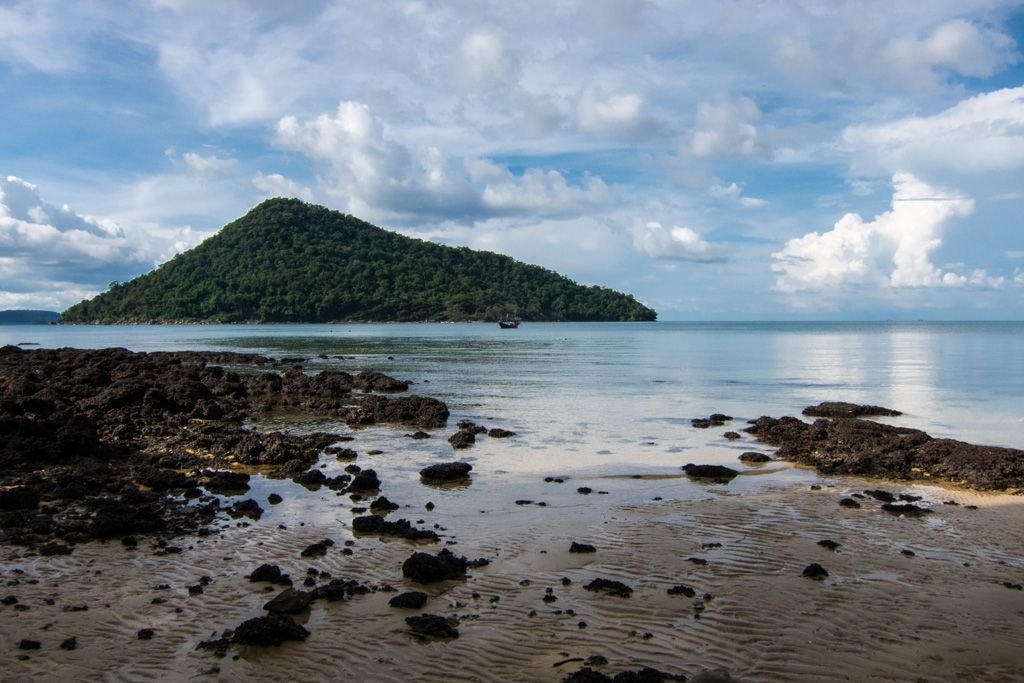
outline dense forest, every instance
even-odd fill
[[[105,293],[70,307],[62,316],[68,322],[214,321],[219,322],[442,321],[495,320],[511,314],[532,321],[607,321],[656,319],[656,312],[629,296],[601,287],[580,285],[549,270],[494,253],[449,247],[392,233],[348,215],[293,199],[268,199],[196,247],[178,255],[151,272],[124,283],[113,283]]]

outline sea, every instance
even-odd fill
[[[742,432],[747,421],[761,416],[799,415],[803,408],[824,401],[846,401],[890,407],[904,414],[885,421],[975,443],[1024,448],[1024,322],[731,322],[527,323],[510,331],[485,323],[60,326],[0,326],[0,346],[97,348],[123,347],[136,351],[185,350],[225,350],[304,358],[306,371],[375,369],[414,383],[411,391],[444,400],[452,412],[451,426],[464,419],[517,432],[508,442],[473,448],[472,458],[492,458],[491,467],[505,473],[588,476],[672,474],[689,461],[736,465],[738,453],[762,447],[749,436],[733,442],[721,436],[727,430]],[[418,446],[393,429],[365,431],[361,438],[382,450],[426,449],[419,460],[451,455],[442,437]],[[736,418],[723,428],[695,429],[690,420],[721,412]],[[281,419],[286,429],[324,427]],[[347,432],[345,425],[327,425],[336,431]]]

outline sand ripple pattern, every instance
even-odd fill
[[[282,680],[463,681],[557,681],[581,664],[562,660],[599,654],[609,658],[609,673],[647,665],[687,675],[709,667],[726,667],[743,681],[1024,681],[1024,660],[1020,653],[1024,593],[1002,586],[1024,580],[1024,540],[1019,533],[1022,506],[960,493],[923,489],[936,513],[925,519],[903,519],[883,513],[873,500],[857,511],[838,507],[837,500],[872,484],[842,478],[810,492],[805,485],[736,496],[719,487],[699,497],[625,505],[608,497],[551,494],[547,508],[507,505],[487,517],[444,499],[451,518],[433,517],[452,529],[432,551],[449,542],[458,553],[494,560],[464,580],[429,586],[427,611],[460,618],[460,640],[419,643],[406,632],[402,612],[386,605],[391,593],[378,592],[337,603],[317,602],[303,622],[312,634],[308,641],[275,648],[240,648],[221,659],[195,648],[199,642],[262,612],[262,604],[275,593],[243,578],[261,562],[275,562],[301,582],[309,567],[376,586],[415,587],[401,577],[401,563],[416,547],[406,542],[352,537],[347,525],[348,514],[330,494],[317,499],[321,511],[305,526],[283,512],[247,527],[225,522],[217,535],[181,541],[181,552],[157,557],[147,541],[133,551],[114,543],[81,545],[70,558],[18,558],[6,548],[0,578],[29,611],[0,608],[5,680],[42,681]],[[635,589],[630,598],[596,595],[583,588],[594,577],[620,580]],[[322,558],[299,558],[301,548],[328,536],[338,544]],[[22,637],[42,640],[44,648],[19,661],[16,644]],[[831,574],[823,582],[803,578],[800,573],[809,562],[820,562]],[[595,554],[569,554],[571,539],[595,544]],[[696,599],[665,593],[680,582],[696,589]],[[78,649],[64,652],[56,645],[69,636],[77,637]],[[201,595],[188,594],[204,575],[211,578]],[[826,537],[842,544],[835,552],[816,545]],[[137,639],[142,628],[154,629],[152,640]]]

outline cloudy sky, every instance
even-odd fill
[[[736,0],[352,1],[192,0],[106,1],[0,0],[0,308],[63,308],[187,249],[269,196],[294,196],[345,211],[410,236],[503,253],[552,268],[578,281],[628,291],[658,310],[662,319],[1022,318],[1024,312],[1024,3],[1018,0]]]

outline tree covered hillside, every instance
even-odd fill
[[[497,254],[443,246],[389,232],[348,215],[293,199],[268,199],[196,247],[177,256],[150,273],[123,284],[114,283],[107,292],[69,308],[62,316],[67,322],[122,321],[257,321],[276,322],[494,320],[511,313],[528,320],[553,321],[655,320],[657,313],[629,296],[602,287],[584,287],[549,270]]]

